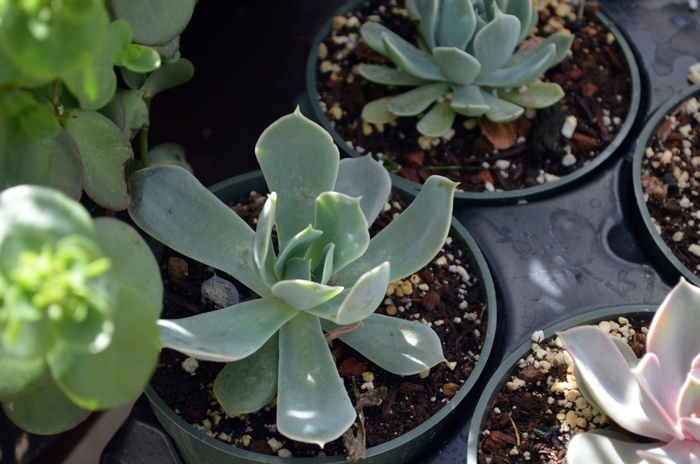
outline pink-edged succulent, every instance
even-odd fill
[[[618,433],[609,431],[591,431],[574,436],[568,448],[568,462],[572,464],[658,464],[700,464],[700,362],[700,290],[681,279],[661,304],[652,321],[647,338],[647,352],[641,359],[637,358],[624,340],[610,336],[596,326],[581,326],[559,333],[563,345],[573,358],[579,388],[588,401],[628,431],[658,441],[650,443],[636,442]]]

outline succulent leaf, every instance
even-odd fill
[[[461,50],[464,50],[476,31],[476,14],[470,0],[443,0],[441,6],[439,23],[438,28],[438,45],[442,47],[455,47]]]
[[[390,266],[388,262],[385,262],[360,277],[340,306],[337,313],[336,323],[342,325],[352,324],[364,319],[374,313],[375,309],[379,306],[384,298],[389,281],[389,275]]]
[[[549,107],[564,97],[564,93],[559,84],[538,82],[527,84],[526,90],[516,89],[498,89],[498,97],[501,99],[522,107],[540,109]]]
[[[656,464],[698,464],[700,461],[700,443],[693,440],[674,440],[674,441],[662,447],[641,449],[637,451],[637,457],[644,459],[643,463]]]
[[[387,171],[369,155],[356,158],[345,158],[340,161],[338,175],[335,186],[334,191],[345,194],[351,197],[359,197],[362,211],[368,225],[372,224],[381,212],[389,196],[391,189],[391,180]]]
[[[288,261],[285,267],[284,281],[291,281],[300,280],[305,281],[311,281],[311,268],[310,261],[306,259],[298,257],[296,257],[288,260]],[[281,297],[279,294],[275,296]],[[299,307],[294,309],[300,309]]]
[[[502,68],[494,71],[486,75],[480,75],[474,80],[474,84],[499,88],[508,87],[519,87],[531,82],[544,73],[550,67],[555,55],[556,47],[553,43],[546,47],[542,48],[540,52],[520,64],[507,68]]]
[[[431,54],[417,48],[408,42],[398,36],[383,33],[383,37],[386,54],[391,60],[404,70],[409,73],[421,79],[432,81],[446,81],[444,77]]]
[[[539,53],[542,49],[554,44],[556,48],[556,51],[554,59],[551,64],[552,67],[560,63],[567,55],[570,49],[574,36],[570,33],[559,33],[553,34],[538,44],[523,51],[518,51],[514,54],[512,56],[504,66],[506,68],[516,66],[530,59]]]
[[[445,77],[456,84],[462,85],[471,84],[479,73],[482,66],[477,59],[465,52],[455,47],[437,47],[433,49],[433,56],[438,66]]]
[[[183,353],[201,360],[229,362],[245,358],[256,351],[289,320],[299,313],[281,300],[274,298],[263,298],[239,303],[230,307],[177,320],[158,320],[163,347],[174,348]]]
[[[512,0],[507,2],[507,6],[501,8],[504,13],[515,16],[519,20],[521,27],[520,35],[518,38],[518,43],[522,42],[529,35],[534,20],[536,25],[537,18],[532,18],[538,14],[533,6],[532,2],[527,2]]]
[[[450,105],[453,110],[458,113],[470,117],[475,117],[485,114],[490,108],[483,96],[481,90],[477,85],[456,86],[453,87],[453,97]]]
[[[354,408],[346,392],[322,332],[318,318],[304,312],[301,312],[280,329],[278,394],[277,405],[277,427],[280,432],[289,438],[317,444],[320,446],[341,436],[355,422],[356,414]]]
[[[268,197],[259,216],[253,240],[253,261],[255,269],[262,280],[270,287],[279,280],[275,274],[273,266],[269,266],[270,262],[274,264],[275,258],[271,240],[271,236],[275,218],[277,196],[273,191]]]
[[[424,41],[428,48],[433,50],[437,45],[436,39],[439,17],[439,9],[440,5],[438,0],[416,0],[415,4],[420,15],[420,19],[419,30]]]
[[[323,230],[316,230],[309,224],[306,228],[301,231],[281,245],[274,267],[275,274],[279,280],[285,279],[285,269],[288,261],[293,258],[303,258],[311,245],[323,234]]]
[[[647,353],[640,361],[636,368],[631,369],[640,387],[640,402],[642,409],[652,422],[667,433],[677,439],[683,439],[683,433],[677,423],[679,417],[676,411],[676,403],[677,397],[671,395],[663,378],[661,366],[658,359],[654,353]]]
[[[696,358],[684,384],[679,392],[677,408],[677,413],[678,417],[685,417],[692,418],[700,408],[700,378],[698,378],[700,363],[700,354]],[[660,377],[653,379],[658,381],[662,386],[666,386],[662,379],[663,379],[660,367],[656,372]],[[673,414],[676,412],[672,406],[674,404],[665,404]],[[647,374],[646,379],[650,378]]]
[[[151,97],[163,91],[180,85],[190,80],[194,74],[194,65],[188,60],[183,58],[173,62],[164,63],[157,69],[151,73],[147,77],[140,87],[141,90]],[[136,77],[134,84],[138,84],[140,79]],[[132,73],[140,77],[141,73]]]
[[[485,76],[490,74],[504,65],[512,55],[518,43],[518,39],[520,32],[520,23],[516,17],[502,13],[497,11],[495,18],[489,22],[475,34],[473,41],[474,45],[474,57],[481,63],[481,70],[478,76]]]
[[[427,108],[435,101],[449,91],[450,87],[447,83],[439,83],[428,84],[418,87],[393,98],[388,105],[390,111],[394,114],[400,116],[414,116],[422,112]]]
[[[637,455],[637,451],[656,448],[660,443],[641,444],[633,441],[619,433],[601,430],[596,430],[575,435],[570,441],[567,453],[568,461],[573,462],[584,462],[588,464],[642,464],[646,461]]]
[[[443,102],[435,104],[425,116],[421,119],[417,125],[417,130],[423,135],[431,137],[440,137],[446,134],[452,127],[456,114],[448,101],[443,101]]]
[[[312,308],[333,298],[343,291],[344,287],[340,286],[329,286],[306,280],[282,280],[274,285],[271,289],[274,295],[283,301],[292,308],[299,310],[304,310]]]
[[[492,121],[502,123],[513,121],[522,115],[525,110],[519,106],[497,97],[488,92],[481,89],[482,96],[489,107],[489,110],[485,113],[486,117]]]
[[[165,142],[167,143],[162,143],[150,149],[148,153],[149,163],[150,166],[172,165],[180,167],[192,173],[193,169],[186,160],[184,147],[175,143]]]
[[[362,119],[373,124],[382,124],[389,123],[397,119],[396,115],[389,110],[389,104],[394,97],[383,97],[381,98],[370,102],[363,107],[361,115]]]
[[[46,185],[60,190],[74,200],[79,201],[83,191],[83,167],[79,152],[73,140],[65,129],[61,128],[58,135],[51,140],[52,153],[50,163],[50,170]]]
[[[397,41],[402,39],[396,34],[385,26],[375,22],[370,22],[363,25],[360,30],[361,35],[369,47],[378,53],[384,56],[388,56],[388,54],[384,44],[384,35],[395,38]]]
[[[251,413],[259,410],[268,404],[275,396],[277,392],[278,376],[279,344],[279,337],[277,332],[256,352],[245,358],[234,362],[228,363],[215,379],[213,386],[213,391],[216,399],[227,414],[232,415]]]
[[[15,357],[0,350],[0,371],[4,373],[0,380],[0,401],[10,399],[18,395],[42,379],[47,370],[46,364],[44,358],[27,359]]]
[[[312,270],[312,274],[315,280],[324,285],[328,283],[333,273],[333,260],[335,244],[329,242],[324,248],[322,252],[317,266]]]
[[[363,63],[358,68],[358,73],[370,81],[378,84],[400,86],[417,86],[427,83],[428,81],[421,79],[399,69],[385,66]]]

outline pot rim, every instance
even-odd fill
[[[640,70],[634,53],[624,34],[602,11],[598,10],[595,17],[614,34],[616,43],[623,56],[627,59],[629,76],[631,80],[631,90],[629,111],[619,132],[603,151],[586,165],[556,181],[522,189],[499,192],[468,192],[456,191],[454,196],[455,204],[462,205],[487,205],[492,206],[516,203],[520,201],[533,201],[550,197],[555,193],[572,188],[605,164],[625,141],[638,117],[641,100],[642,85]],[[346,156],[355,157],[363,156],[348,145],[338,132],[332,127],[318,103],[316,87],[316,74],[318,59],[318,46],[329,34],[332,28],[332,18],[347,13],[368,0],[354,0],[341,7],[322,25],[312,43],[306,67],[307,96],[312,110],[312,118],[322,126],[331,136],[340,149]],[[420,190],[422,184],[403,178],[391,172],[392,182],[402,184],[415,190]]]
[[[653,222],[645,201],[643,188],[641,182],[642,162],[645,156],[645,151],[649,141],[664,121],[665,116],[674,110],[684,101],[694,96],[700,97],[700,82],[682,90],[670,98],[655,111],[645,124],[643,129],[638,138],[634,154],[632,169],[633,187],[637,209],[641,217],[643,225],[640,237],[648,249],[650,256],[663,272],[669,276],[673,275],[676,279],[681,276],[700,287],[700,279],[684,265],[673,253],[656,229]]]
[[[384,454],[400,447],[415,438],[428,433],[459,406],[471,391],[483,373],[494,345],[497,321],[497,306],[494,282],[485,259],[476,242],[458,220],[452,216],[450,234],[461,241],[469,251],[471,269],[477,276],[487,308],[488,323],[479,359],[471,373],[456,395],[451,400],[429,419],[409,432],[380,445],[367,449],[367,459]],[[217,440],[196,429],[173,411],[148,384],[144,391],[152,407],[157,409],[179,428],[186,432],[190,437],[230,455],[247,459],[255,459],[258,463],[277,464],[289,463],[288,458],[258,454]],[[258,170],[227,179],[212,186],[208,189],[218,195],[234,189],[237,184],[264,185],[263,171]],[[347,454],[322,458],[294,458],[294,462],[305,463],[327,464],[346,463]],[[148,241],[156,255],[163,252],[164,246],[152,238]],[[411,199],[419,192],[392,185]]]
[[[485,420],[492,407],[496,397],[502,387],[516,370],[518,361],[525,358],[532,350],[533,340],[527,340],[505,359],[493,374],[484,388],[477,403],[469,430],[467,445],[467,464],[478,464],[478,446],[482,427]],[[547,340],[555,336],[556,332],[562,331],[575,326],[593,324],[618,316],[633,317],[648,316],[652,318],[659,305],[649,304],[641,304],[639,305],[626,305],[610,307],[575,316],[554,325],[544,330],[544,339]]]

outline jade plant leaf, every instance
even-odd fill
[[[25,109],[19,116],[20,125],[25,132],[33,138],[42,139],[49,139],[55,137],[59,133],[60,126],[53,112],[45,106],[35,104]]]
[[[5,51],[4,51],[2,46],[0,46],[0,86],[4,86],[8,84],[21,78],[24,72],[16,65],[12,62]]]
[[[473,41],[474,45],[474,56],[481,64],[481,70],[479,76],[484,76],[489,74],[496,70],[505,64],[511,56],[517,45],[520,32],[520,22],[516,17],[504,14],[497,10],[496,17],[475,34]]]
[[[98,112],[106,117],[110,120],[123,132],[125,125],[125,110],[124,105],[119,97],[118,98],[119,92],[113,96],[113,97],[106,105],[102,107],[97,110]]]
[[[278,194],[276,222],[279,240],[283,243],[294,234],[314,222],[315,198],[322,193],[333,189],[338,170],[339,150],[333,143],[331,136],[320,127],[304,117],[298,109],[293,114],[282,117],[267,128],[260,137],[256,146],[256,155],[270,190]],[[298,137],[297,133],[305,133],[305,138]]]
[[[489,106],[486,102],[479,87],[475,85],[468,85],[464,86],[454,86],[453,98],[450,104],[451,108],[458,113],[470,117],[475,117],[484,114],[489,110]]]
[[[431,137],[440,137],[446,134],[452,127],[456,114],[449,101],[443,101],[443,102],[435,104],[425,116],[421,119],[417,125],[418,131],[422,134]]]
[[[289,438],[317,444],[320,446],[341,436],[354,423],[356,415],[322,333],[318,318],[301,312],[281,328],[280,333],[278,393],[277,406],[277,429]]]
[[[110,0],[111,9],[115,17],[126,21],[132,26],[133,41],[139,44],[150,45],[166,45],[182,32],[188,23],[193,13],[195,0],[155,0],[148,2],[144,2],[137,0]]]
[[[373,82],[386,85],[403,86],[417,86],[427,83],[428,81],[416,77],[408,73],[396,68],[392,68],[385,66],[363,63],[358,68],[358,73],[370,81]]]
[[[438,44],[443,47],[455,47],[461,50],[464,50],[475,32],[476,28],[476,14],[470,0],[443,0],[441,7],[439,28],[438,33]]]
[[[372,224],[381,212],[389,197],[391,189],[391,180],[387,171],[369,155],[356,158],[345,158],[340,160],[337,179],[333,190],[351,197],[360,197],[360,205],[368,225]]]
[[[504,100],[525,108],[533,108],[537,109],[546,108],[552,105],[564,97],[564,92],[558,84],[541,82],[534,82],[527,85],[525,90],[519,89],[498,89],[498,97]]]
[[[384,97],[370,102],[363,107],[361,115],[363,120],[375,124],[382,124],[389,123],[396,120],[397,116],[390,110],[389,105],[391,101],[394,97]]]
[[[452,214],[452,196],[457,184],[439,176],[430,176],[413,202],[393,221],[372,239],[364,255],[338,272],[336,285],[350,286],[364,273],[385,262],[389,262],[391,267],[390,282],[411,274],[419,269],[433,258],[444,244],[449,230],[450,219]],[[405,224],[424,224],[419,228],[412,228],[413,233],[405,234]],[[426,221],[424,215],[425,211],[431,211],[430,221]],[[415,247],[415,243],[420,243],[421,247]],[[412,249],[410,253],[405,252]]]
[[[388,107],[392,113],[398,116],[413,116],[422,112],[426,109],[434,102],[449,91],[450,87],[447,83],[442,83],[427,84],[413,89],[393,98],[389,103]]]
[[[190,61],[184,58],[172,63],[164,63],[147,77],[145,81],[140,88],[148,95],[152,97],[163,91],[180,85],[190,80],[194,74],[194,67]]]
[[[166,142],[158,145],[150,149],[148,155],[150,166],[155,166],[172,165],[180,167],[193,174],[193,170],[191,166],[186,160],[184,147],[175,143]]]
[[[41,380],[47,370],[46,364],[43,359],[34,359],[30,360],[14,357],[0,351],[0,370],[4,373],[0,380],[0,400],[6,400],[18,395],[33,384]]]
[[[441,343],[434,331],[425,325],[388,316],[374,314],[363,320],[363,328],[343,334],[338,338],[353,348],[382,368],[397,375],[413,375],[424,371],[444,360]],[[341,327],[325,319],[321,323],[325,331],[331,331]]]
[[[139,73],[132,71],[127,68],[123,67],[119,67],[120,73],[124,81],[130,89],[140,89],[144,84],[148,76],[144,73]]]
[[[70,400],[58,387],[50,375],[45,375],[37,384],[23,394],[3,403],[3,409],[8,418],[24,430],[41,435],[54,435],[74,427],[88,417],[90,412],[79,407]]]
[[[229,415],[235,415],[254,412],[259,410],[271,402],[277,393],[279,349],[279,335],[276,333],[257,351],[251,355],[238,361],[228,363],[215,379],[213,386],[214,395],[219,403]]]
[[[63,121],[64,126],[75,142],[83,160],[84,189],[93,201],[108,209],[116,211],[126,209],[131,202],[126,180],[126,166],[134,157],[130,142],[118,128],[106,117],[96,112],[75,109],[70,111],[70,116]]]
[[[22,126],[18,117],[9,117],[0,105],[0,190],[16,185],[25,184],[44,184],[48,178],[51,161],[51,142],[46,139],[38,139],[27,134]]]
[[[431,54],[417,48],[408,42],[398,36],[390,35],[384,33],[383,37],[386,54],[394,63],[403,69],[419,78],[431,81],[443,81],[447,79],[441,72],[434,59]]]
[[[179,53],[180,45],[180,35],[179,35],[165,45],[155,46],[153,47],[158,53],[165,62],[166,62],[177,57]]]
[[[201,360],[228,362],[243,359],[256,351],[289,320],[300,313],[279,299],[262,298],[239,303],[230,307],[177,320],[158,320],[163,346],[175,349],[183,353]]]
[[[131,175],[131,189],[135,200],[129,208],[129,214],[136,224],[160,242],[193,258],[230,274],[261,296],[272,296],[268,286],[261,280],[254,269],[250,248],[255,232],[239,217],[184,169],[174,166],[161,166],[139,170]],[[225,240],[230,236],[236,236],[238,240]],[[172,230],[180,230],[180,234],[173,234]]]
[[[57,137],[51,139],[52,149],[49,176],[45,185],[56,188],[62,191],[71,198],[77,201],[81,199],[83,182],[83,170],[82,161],[76,145],[72,138],[65,129],[61,128]]]
[[[144,92],[140,90],[132,90],[121,91],[116,94],[116,98],[124,109],[124,122],[122,130],[126,138],[130,140],[141,130],[150,126],[150,119],[148,107],[144,99]]]
[[[481,64],[477,59],[465,52],[455,47],[437,47],[433,49],[433,56],[443,75],[449,80],[457,84],[464,85],[472,83],[481,70]]]
[[[161,64],[161,58],[158,52],[153,48],[137,44],[129,44],[122,54],[121,59],[116,65],[123,66],[132,71],[138,73],[149,73],[159,68]]]

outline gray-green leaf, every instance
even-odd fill
[[[386,169],[373,159],[371,155],[367,155],[357,158],[345,158],[340,161],[338,175],[334,190],[352,197],[361,197],[360,206],[369,225],[373,224],[375,220],[381,212],[389,196],[391,188],[391,179]]]
[[[446,83],[435,83],[424,85],[411,90],[393,98],[389,103],[389,108],[392,113],[399,116],[414,116],[422,112],[440,97],[444,95],[450,90],[450,86]]]
[[[433,106],[430,110],[418,123],[416,127],[421,134],[431,137],[440,137],[446,134],[452,127],[456,114],[448,101],[444,101]]]
[[[370,81],[376,83],[385,85],[406,86],[417,86],[429,82],[414,76],[399,69],[378,65],[362,63],[358,68],[358,73]]]

